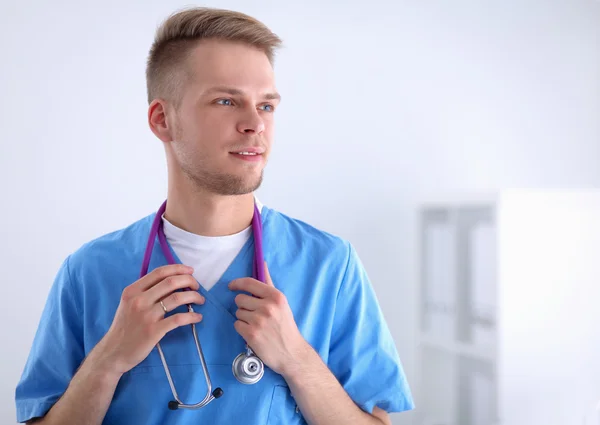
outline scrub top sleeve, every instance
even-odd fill
[[[348,244],[349,253],[346,271],[338,295],[335,309],[328,363],[329,368],[349,395],[362,410],[371,414],[375,405],[386,412],[399,412],[413,409],[414,405],[410,389],[393,340],[366,272],[353,246]]]
[[[32,418],[44,416],[66,390],[77,369],[84,358],[83,336],[82,329],[82,316],[70,278],[69,269],[69,259],[67,258],[60,268],[52,285],[43,310],[21,378],[17,385],[15,395],[17,415],[17,422],[22,423]]]

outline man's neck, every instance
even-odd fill
[[[177,227],[192,233],[204,236],[226,236],[240,232],[250,225],[254,212],[254,193],[236,196],[223,196],[205,193],[183,194],[173,190],[169,190],[167,205],[164,217],[171,223]]]

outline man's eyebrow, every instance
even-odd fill
[[[281,96],[279,93],[275,92],[276,93],[268,93],[264,95],[264,98],[268,100],[276,100],[280,101],[281,100]]]
[[[240,96],[244,95],[244,92],[238,89],[226,86],[215,86],[208,89],[203,93],[206,95],[217,93],[225,93],[234,96]],[[269,100],[281,100],[281,95],[276,92],[272,93],[267,93],[263,95],[263,98]]]

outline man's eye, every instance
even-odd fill
[[[274,106],[270,104],[264,104],[266,105],[262,105],[263,110],[265,110],[267,112],[273,112],[274,110]]]
[[[218,103],[226,106],[230,106],[232,104],[231,99],[221,99],[216,102]]]

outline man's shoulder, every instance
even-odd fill
[[[269,207],[266,228],[269,233],[265,237],[267,243],[281,245],[287,249],[291,246],[299,250],[311,252],[315,254],[322,254],[342,256],[343,258],[347,258],[352,247],[349,241],[342,237],[308,222],[275,209]]]
[[[143,256],[154,214],[152,213],[133,222],[123,227],[98,236],[84,243],[69,256],[69,262],[71,266],[77,268],[81,266],[85,263],[88,264],[98,262],[109,265],[117,264],[121,261],[130,259],[132,257],[138,257]]]

